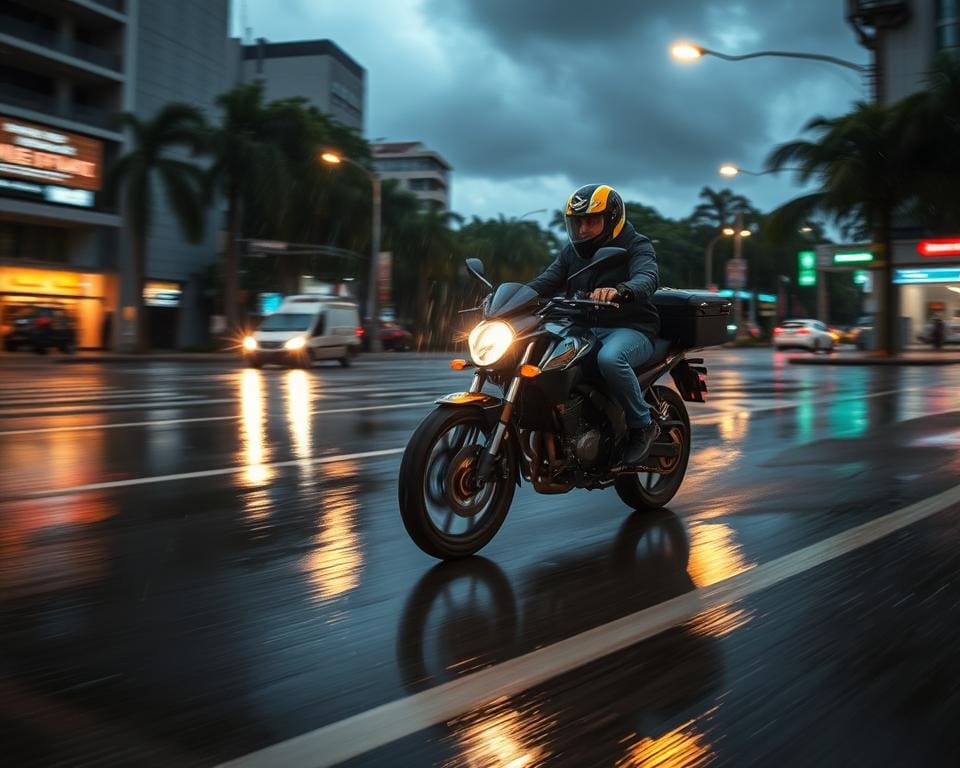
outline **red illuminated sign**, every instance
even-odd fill
[[[921,255],[930,257],[951,256],[960,256],[960,239],[950,238],[942,239],[929,239],[920,241],[917,246],[917,250]]]

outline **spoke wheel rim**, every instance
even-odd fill
[[[424,479],[424,500],[428,520],[437,533],[445,538],[453,540],[469,539],[484,527],[491,514],[497,482],[491,481],[478,491],[472,487],[480,454],[486,441],[486,435],[479,420],[457,421],[438,436],[431,447]]]

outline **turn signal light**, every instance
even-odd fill
[[[534,378],[540,375],[542,372],[538,366],[530,364],[525,364],[520,367],[520,376],[526,378]]]
[[[451,369],[456,371],[460,371],[464,370],[467,366],[466,360],[462,359],[452,359],[449,364]]]

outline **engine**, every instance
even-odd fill
[[[606,442],[602,429],[606,419],[585,396],[575,394],[558,408],[562,428],[561,443],[564,455],[575,462],[582,469],[593,469],[603,460]]]

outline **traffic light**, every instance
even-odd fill
[[[817,280],[816,271],[816,255],[815,251],[807,250],[797,252],[798,264],[798,275],[797,284],[800,286],[811,286],[816,285]]]

